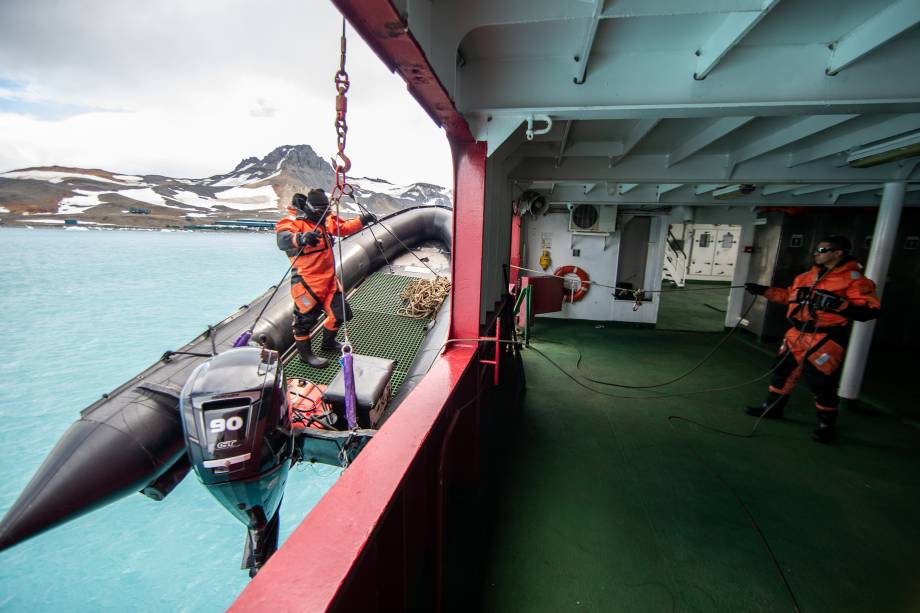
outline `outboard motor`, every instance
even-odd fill
[[[215,356],[199,366],[188,379],[181,393],[180,408],[190,463],[202,483],[219,502],[248,528],[242,565],[253,576],[277,548],[280,505],[294,449],[292,432],[288,410],[286,385],[277,352],[253,347],[239,347]]]

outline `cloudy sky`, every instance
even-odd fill
[[[306,143],[328,158],[335,150],[333,75],[338,67],[341,18],[334,6],[325,0],[0,0],[0,172],[23,167],[52,164],[99,168],[127,174],[154,173],[177,177],[203,177],[230,171],[243,157],[263,156],[278,145]],[[395,183],[426,181],[451,187],[450,155],[445,136],[409,95],[402,80],[389,72],[349,27],[347,68],[350,78],[347,151],[353,162],[352,175],[384,178]]]

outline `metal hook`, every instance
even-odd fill
[[[550,116],[545,114],[532,114],[527,116],[527,124],[526,137],[528,141],[533,140],[534,136],[548,133],[552,128],[553,122]],[[546,123],[546,127],[534,131],[534,121],[541,121]]]

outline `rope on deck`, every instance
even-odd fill
[[[422,319],[434,316],[449,293],[451,286],[450,280],[445,277],[438,277],[434,279],[417,279],[408,284],[399,295],[402,301],[406,302],[406,306],[399,309],[396,314],[416,319]]]

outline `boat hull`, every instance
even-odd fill
[[[174,352],[167,352],[159,361],[82,411],[79,419],[66,431],[0,523],[0,551],[24,540],[137,491],[159,501],[188,473],[179,408],[179,393],[194,369],[212,355],[232,348],[237,338],[251,327],[259,313],[265,310],[253,330],[252,339],[282,354],[294,344],[291,327],[292,300],[285,286],[275,292],[273,288]],[[390,231],[366,229],[343,240],[340,270],[347,290],[353,287],[393,256],[424,241],[437,240],[449,248],[452,217],[450,210],[442,207],[419,207],[398,212],[381,220]]]

